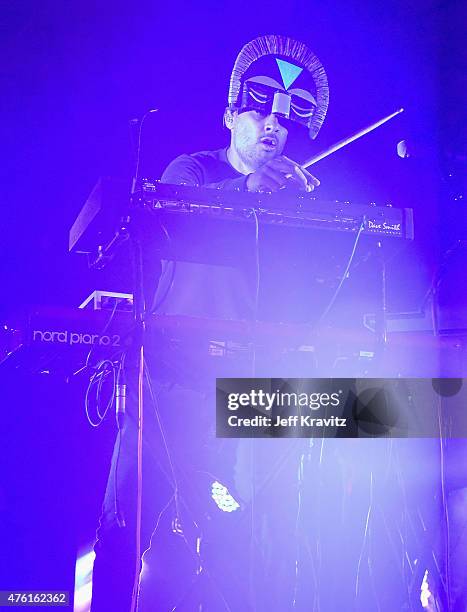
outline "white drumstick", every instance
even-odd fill
[[[317,162],[361,137],[377,128],[391,119],[404,111],[404,109],[402,108],[371,125],[361,130],[355,134],[347,138],[340,141],[329,148],[315,155],[301,165],[303,168],[307,168]]]

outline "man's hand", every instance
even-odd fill
[[[279,156],[267,162],[254,172],[248,176],[246,184],[248,191],[265,192],[275,192],[284,189],[292,189],[310,192],[320,184],[319,180],[298,164],[285,156]]]

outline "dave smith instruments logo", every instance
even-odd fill
[[[391,224],[384,221],[383,223],[379,223],[375,221],[368,220],[368,229],[388,231],[397,232],[401,232],[401,223],[395,223]]]
[[[104,346],[117,347],[121,346],[121,338],[119,334],[104,335],[92,334],[66,330],[62,331],[42,330],[34,330],[32,334],[32,342],[52,344],[61,344],[83,346],[97,345]]]

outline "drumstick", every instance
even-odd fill
[[[377,128],[397,115],[403,112],[403,107],[393,113],[347,138],[340,141],[329,148],[315,155],[302,164],[301,167],[306,168],[312,165],[361,137]]]

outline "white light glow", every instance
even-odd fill
[[[230,494],[227,488],[223,485],[217,481],[212,483],[211,494],[212,497],[219,509],[225,512],[232,512],[241,507],[234,498]]]
[[[89,612],[90,608],[92,592],[92,573],[95,556],[94,550],[91,549],[90,551],[84,554],[77,559],[75,569],[75,580],[74,603],[74,612]]]
[[[421,604],[423,608],[428,609],[430,604],[430,599],[432,595],[429,589],[428,578],[428,570],[426,570],[422,581],[421,588],[420,598]]]

